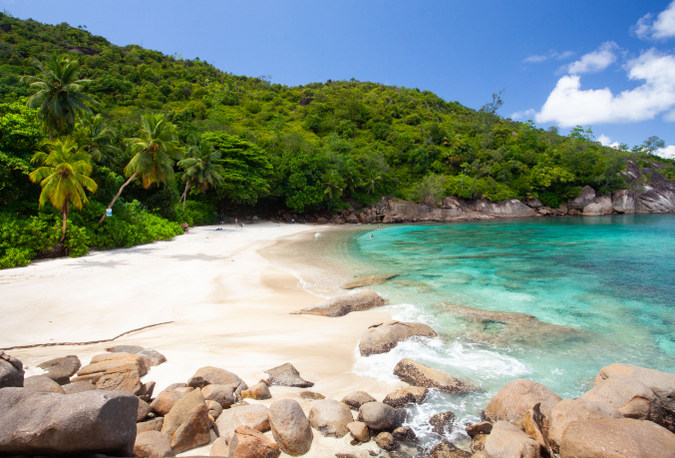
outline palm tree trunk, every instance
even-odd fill
[[[186,184],[184,191],[181,197],[181,198],[183,202],[183,210],[185,210],[186,204],[186,198],[189,188],[189,180]]]
[[[68,210],[68,206],[69,204],[67,200],[62,210],[62,234],[59,242],[63,242],[65,238],[66,227]]]
[[[138,172],[134,172],[129,178],[128,180],[123,183],[116,194],[107,208],[112,208],[112,207],[121,194],[124,188],[136,177],[137,173]],[[101,224],[108,214],[104,213],[100,219],[98,224]]]

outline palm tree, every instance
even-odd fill
[[[35,153],[30,162],[43,164],[30,173],[29,178],[34,182],[39,182],[42,188],[39,198],[39,205],[41,209],[48,200],[55,208],[61,211],[63,219],[61,241],[65,239],[66,224],[70,203],[81,210],[84,203],[88,202],[85,193],[85,188],[91,192],[96,192],[97,184],[90,177],[92,170],[89,155],[71,139],[67,138],[45,143],[48,153],[40,151]]]
[[[113,130],[105,125],[104,120],[101,114],[95,114],[97,115],[84,117],[81,122],[77,124],[73,135],[79,145],[83,145],[84,149],[89,153],[94,161],[108,165],[115,162],[122,155],[122,151],[114,145],[115,134]]]
[[[185,209],[187,194],[190,188],[195,187],[202,193],[206,192],[209,188],[222,182],[224,170],[222,166],[216,162],[222,157],[220,151],[216,150],[208,142],[201,142],[198,147],[194,146],[188,151],[188,157],[179,161],[178,165],[184,170],[183,179],[185,182],[185,188],[181,198],[183,205],[183,209]]]
[[[61,134],[68,134],[72,132],[78,115],[84,112],[91,112],[90,105],[95,105],[95,101],[82,92],[82,84],[91,81],[86,79],[78,79],[78,63],[65,57],[59,58],[54,54],[44,65],[38,61],[34,63],[40,71],[39,76],[23,76],[22,81],[27,83],[36,91],[28,100],[28,105],[33,108],[39,108],[38,113],[49,133],[49,138],[53,139],[54,133]]]
[[[111,209],[125,187],[137,177],[141,177],[143,187],[147,189],[154,183],[165,183],[173,178],[174,174],[173,167],[174,161],[181,158],[181,150],[177,141],[174,125],[165,121],[164,116],[148,114],[141,117],[141,127],[140,136],[129,140],[131,151],[133,156],[125,168],[124,173],[128,178],[121,186],[109,205],[107,209]],[[98,222],[100,223],[106,218],[105,213]]]

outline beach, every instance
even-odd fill
[[[261,255],[260,251],[287,240],[310,239],[330,227],[262,222],[241,227],[230,225],[196,227],[174,239],[131,248],[92,253],[83,257],[39,261],[26,267],[0,271],[3,318],[0,322],[0,347],[23,362],[27,376],[42,373],[34,366],[48,359],[74,354],[86,365],[91,357],[114,345],[132,344],[154,349],[166,356],[167,362],[150,370],[143,381],[156,381],[155,395],[172,383],[186,381],[201,366],[215,366],[234,372],[251,386],[265,376],[264,370],[289,362],[297,368],[303,378],[316,383],[311,389],[337,401],[354,390],[364,390],[380,400],[397,386],[352,373],[359,339],[368,326],[389,319],[388,314],[383,308],[354,313],[338,318],[291,314],[326,299],[302,288],[299,278],[277,260],[273,261]],[[307,456],[321,456],[326,450],[350,447],[347,440],[328,439],[315,432],[315,443]],[[304,409],[310,404],[296,395],[301,389],[272,386],[272,400],[288,397],[301,401]],[[206,453],[201,447],[186,454]],[[335,295],[347,293],[336,289]]]

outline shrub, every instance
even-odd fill
[[[180,223],[186,222],[191,226],[205,225],[217,223],[217,213],[216,208],[214,205],[202,202],[187,200],[185,209],[184,210],[181,203],[175,207],[176,221]]]

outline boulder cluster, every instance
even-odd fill
[[[210,366],[199,368],[186,382],[176,383],[154,395],[155,382],[142,380],[151,367],[164,363],[166,358],[155,350],[129,345],[110,347],[106,353],[95,355],[85,367],[75,355],[49,360],[38,365],[45,374],[26,377],[21,361],[0,351],[0,455],[71,455],[94,454],[153,457],[172,456],[209,444],[211,456],[251,458],[307,455],[318,435],[336,438],[349,437],[354,453],[335,453],[340,458],[364,456],[402,457],[577,457],[675,457],[675,375],[628,364],[613,364],[600,370],[593,388],[578,398],[564,400],[543,385],[524,379],[513,380],[493,397],[482,413],[482,423],[458,425],[454,412],[439,412],[428,419],[429,428],[441,440],[449,437],[454,428],[465,428],[472,443],[457,445],[445,440],[428,449],[418,443],[415,432],[406,423],[410,406],[423,403],[432,389],[459,396],[482,389],[470,381],[459,379],[404,357],[393,371],[403,383],[380,402],[365,391],[353,391],[338,401],[306,389],[315,384],[303,378],[290,362],[264,371],[266,378],[251,386],[229,370]],[[362,355],[385,353],[405,339],[437,337],[434,330],[424,324],[390,321],[368,327],[358,345]],[[363,304],[385,302],[368,294],[316,306],[309,312],[335,316],[368,308]],[[269,387],[277,385],[299,388],[297,392],[273,400]]]

